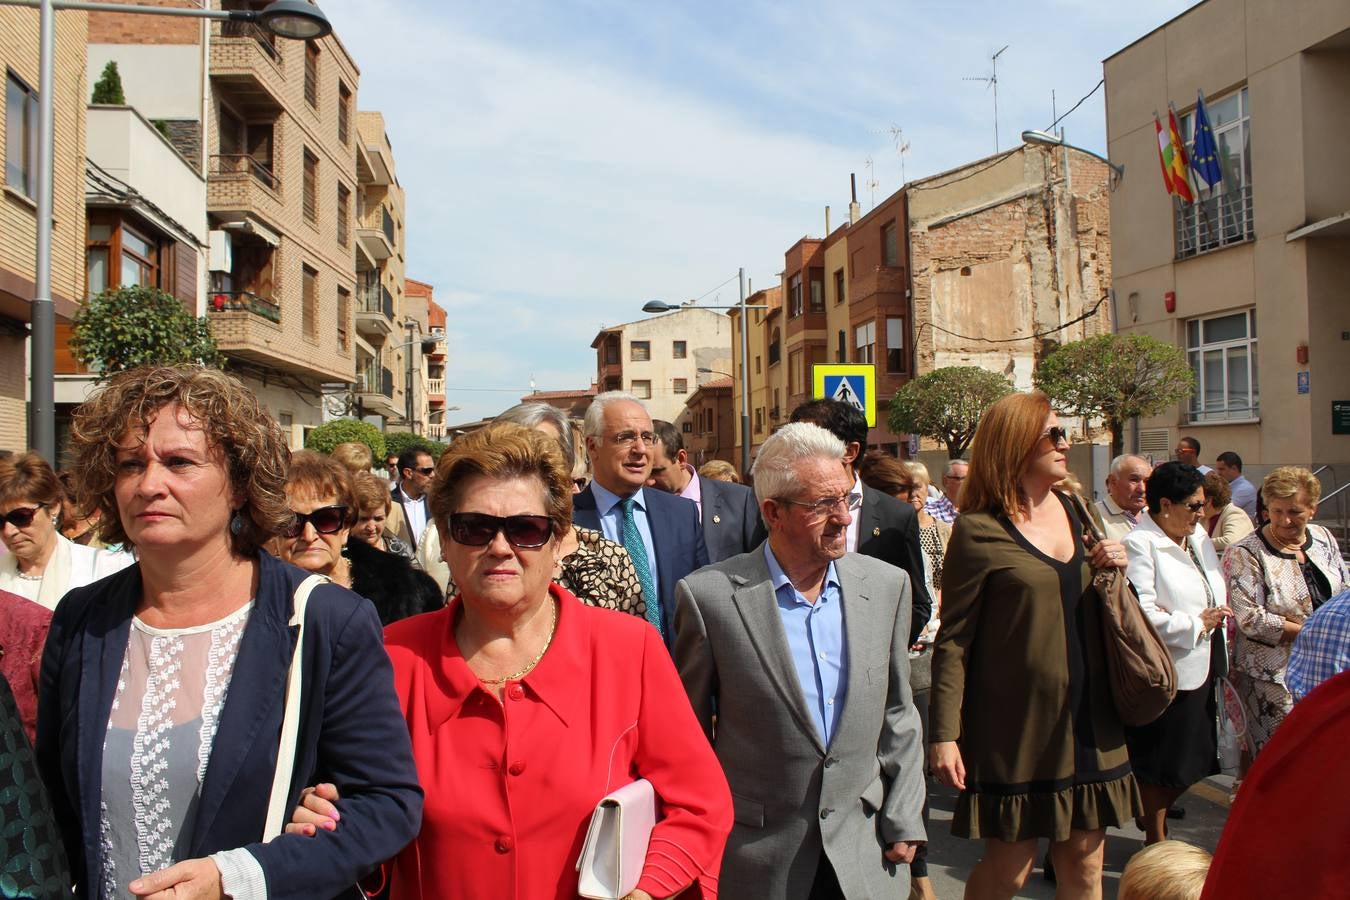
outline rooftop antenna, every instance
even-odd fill
[[[902,176],[901,185],[903,186],[906,182],[905,167],[905,155],[910,152],[910,142],[903,139],[903,130],[897,125],[892,123],[889,132],[895,144],[897,155],[899,156]]]
[[[875,192],[880,183],[875,179],[874,168],[874,163],[870,155],[864,160],[868,173],[867,185],[870,193],[870,202],[869,209],[875,208]]]
[[[1010,45],[1006,45],[991,56],[992,74],[985,76],[973,76],[965,77],[961,80],[985,82],[988,88],[992,88],[994,104],[995,153],[999,151],[999,128],[998,121],[997,58],[1008,49]]]

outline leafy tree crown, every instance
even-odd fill
[[[122,82],[116,61],[109,61],[105,66],[99,79],[94,85],[90,103],[95,104],[118,105],[125,105],[126,101]]]
[[[1143,334],[1105,334],[1064,345],[1046,356],[1037,366],[1033,376],[1036,386],[1050,396],[1057,408],[1074,415],[1098,417],[1117,423],[1136,417],[1152,416],[1189,397],[1194,389],[1194,377],[1183,349]]]
[[[975,366],[941,368],[912,380],[904,385],[891,400],[889,419],[891,430],[897,433],[913,433],[944,442],[951,458],[958,458],[970,444],[981,415],[993,402],[1015,389],[1007,377]]]
[[[445,445],[430,440],[422,436],[407,432],[386,432],[384,436],[386,448],[386,456],[395,456],[400,455],[407,449],[416,447],[430,454],[434,459],[438,459]]]
[[[105,291],[83,304],[75,316],[70,347],[80,362],[105,375],[147,364],[199,363],[210,366],[221,366],[223,362],[206,318],[192,316],[178,299],[157,288],[130,286]]]
[[[305,442],[306,448],[329,455],[337,445],[346,442],[359,442],[367,445],[378,465],[382,466],[387,454],[384,434],[375,425],[356,419],[344,418],[330,421],[316,427],[308,432]]]

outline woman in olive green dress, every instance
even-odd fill
[[[933,659],[930,729],[932,769],[943,783],[961,789],[952,825],[955,836],[986,840],[985,853],[967,882],[966,898],[1010,898],[1021,888],[1033,865],[1038,839],[1050,839],[1059,898],[1100,898],[1105,829],[1131,820],[1142,811],[1121,724],[1111,700],[1105,673],[1098,604],[1083,597],[1093,567],[1126,566],[1123,546],[1107,539],[1087,549],[1082,525],[1062,485],[1069,478],[1067,437],[1043,393],[1011,394],[991,406],[980,422],[944,569],[942,622]]]

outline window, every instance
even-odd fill
[[[763,433],[764,427],[764,409],[758,406],[755,410],[755,417],[754,430],[756,434]]]
[[[311,338],[317,338],[317,315],[318,297],[317,286],[318,272],[307,266],[302,266],[302,330],[305,336]]]
[[[303,214],[305,219],[312,223],[317,223],[317,198],[318,158],[307,149],[305,149],[303,159]]]
[[[860,364],[871,364],[875,362],[874,354],[875,336],[875,321],[869,321],[855,328],[855,352],[853,362]]]
[[[349,143],[350,135],[350,118],[351,92],[344,82],[339,81],[339,97],[337,115],[338,140],[345,145]]]
[[[692,423],[687,420],[682,423],[682,431],[687,434],[693,432]]]
[[[800,348],[789,352],[788,381],[788,390],[790,394],[798,394],[803,392],[802,379],[802,363],[803,355]]]
[[[825,304],[824,299],[824,286],[823,269],[811,269],[809,287],[810,293],[810,312],[823,312]]]
[[[881,227],[882,255],[882,264],[886,266],[899,266],[897,239],[897,229],[895,220],[892,220]]]
[[[683,359],[687,358],[687,342],[683,340],[676,340],[672,342],[672,357],[675,359]]]
[[[636,397],[640,399],[650,399],[652,395],[651,380],[633,380],[631,383],[631,393]]]
[[[120,287],[153,287],[158,285],[156,258],[156,243],[124,226],[121,230]]]
[[[836,304],[844,303],[846,299],[846,290],[844,269],[835,270],[834,276],[835,298]]]
[[[1255,309],[1189,321],[1186,325],[1186,347],[1189,362],[1196,378],[1197,387],[1189,405],[1189,422],[1205,422],[1232,420],[1247,420],[1259,418],[1259,394],[1257,372],[1257,343]]]
[[[348,327],[347,323],[350,317],[351,292],[340,286],[337,290],[337,333],[338,345],[340,349],[346,351],[350,350]]]
[[[845,330],[839,329],[837,333],[836,363],[847,363],[847,339]]]
[[[803,311],[802,282],[800,273],[796,273],[790,277],[788,282],[789,298],[789,317],[794,318],[800,316]]]
[[[675,378],[673,381],[673,389],[675,394],[680,395],[688,393],[688,380],[685,378]]]
[[[1213,188],[1194,189],[1198,195],[1195,204],[1176,204],[1176,257],[1181,258],[1254,238],[1254,224],[1252,208],[1250,135],[1248,93],[1246,87],[1219,99],[1207,101],[1207,109],[1218,152],[1222,178]],[[1190,113],[1182,117],[1180,124],[1183,137],[1188,147],[1193,147],[1194,115]]]
[[[5,185],[29,197],[35,197],[36,187],[38,120],[38,95],[12,73],[7,72],[6,97]]]
[[[605,345],[605,365],[615,365],[619,364],[619,346],[616,339],[609,339]]]
[[[780,329],[776,327],[772,329],[770,341],[768,348],[768,363],[771,367],[780,361],[781,351],[781,336]]]
[[[337,239],[340,246],[347,247],[349,243],[350,193],[345,185],[339,183],[337,191]]]
[[[650,361],[650,341],[630,341],[630,361],[641,362]]]
[[[110,288],[121,287],[161,287],[174,294],[172,279],[164,277],[161,272],[161,249],[158,240],[130,227],[114,214],[110,219],[107,213],[95,213],[87,228],[86,253],[86,288],[88,297],[95,296]],[[165,260],[171,260],[172,254],[168,253]]]
[[[762,357],[756,354],[755,361],[755,374],[762,374]]]
[[[86,293],[88,297],[96,296],[108,288],[110,275],[109,270],[113,229],[111,225],[90,222],[88,226],[87,267],[87,286]]]
[[[901,317],[886,317],[886,337],[887,347],[886,372],[901,373],[907,371],[905,347],[905,319]]]
[[[306,42],[304,74],[304,96],[307,103],[313,108],[318,108],[318,74],[319,52],[318,46],[312,41]]]

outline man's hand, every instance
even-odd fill
[[[903,863],[907,864],[913,861],[917,848],[924,842],[914,841],[902,841],[893,843],[884,851],[884,856],[887,861],[898,864]]]
[[[285,826],[285,833],[314,836],[320,828],[334,832],[341,817],[335,805],[340,798],[336,786],[330,783],[322,783],[312,787],[307,787],[302,791],[301,804],[294,810],[291,821]]]
[[[200,858],[185,861],[133,881],[127,887],[133,896],[154,900],[223,900],[224,895],[219,871],[214,861],[208,858]]]

